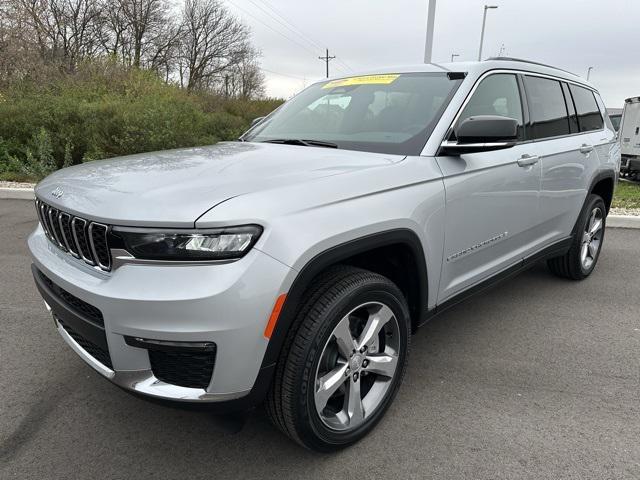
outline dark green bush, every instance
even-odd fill
[[[253,100],[227,99],[205,92],[188,93],[176,86],[166,84],[150,72],[123,68],[108,62],[83,65],[73,74],[61,74],[44,85],[23,81],[0,89],[0,179],[37,180],[58,168],[87,161],[142,152],[211,144],[236,138],[245,130],[254,118],[267,114],[280,104],[280,100]]]

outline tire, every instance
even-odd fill
[[[606,221],[606,209],[603,199],[598,195],[590,194],[577,221],[574,237],[567,254],[547,260],[547,265],[551,272],[560,277],[576,280],[583,280],[592,273],[597,263],[604,240]],[[589,228],[593,230],[597,225],[595,221],[599,222],[600,228],[593,232],[586,232]]]
[[[404,376],[410,343],[410,317],[405,298],[395,284],[385,277],[365,270],[347,266],[339,266],[331,268],[314,280],[314,285],[304,296],[283,348],[266,402],[266,410],[273,424],[293,440],[305,447],[316,451],[327,452],[341,449],[358,441],[374,428],[392,402]],[[379,326],[377,335],[363,335],[364,331],[375,332],[376,318],[387,320]],[[358,407],[360,397],[363,408]],[[365,343],[368,349],[360,349]]]

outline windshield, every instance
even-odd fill
[[[622,115],[620,114],[612,114],[614,115],[610,115],[609,117],[613,126],[616,131],[618,131],[620,127],[621,119]]]
[[[293,143],[301,145],[312,145],[317,142],[343,149],[418,156],[449,101],[462,81],[458,79],[450,80],[446,73],[406,73],[408,74],[374,75],[348,78],[314,84],[289,101],[242,137],[244,141]]]

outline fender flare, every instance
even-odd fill
[[[329,248],[314,257],[300,270],[288,292],[264,355],[259,373],[251,393],[252,404],[256,404],[263,400],[271,384],[276,365],[280,357],[285,341],[294,322],[303,296],[315,277],[328,267],[360,253],[381,247],[399,244],[408,247],[416,260],[418,272],[418,280],[417,291],[423,293],[416,298],[417,307],[412,312],[418,318],[412,318],[412,324],[417,325],[423,324],[427,317],[427,298],[428,290],[426,261],[422,244],[417,234],[411,229],[400,228],[377,233],[358,238]]]
[[[305,264],[296,277],[289,290],[263,359],[263,367],[277,362],[285,339],[293,323],[303,296],[315,277],[327,268],[357,254],[381,247],[399,244],[408,247],[416,260],[419,280],[416,291],[425,293],[417,298],[417,309],[412,314],[426,314],[427,308],[427,272],[425,256],[421,241],[416,233],[412,230],[403,228],[380,232],[355,239],[332,247],[318,254]]]

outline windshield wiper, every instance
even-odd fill
[[[316,140],[308,139],[273,139],[263,141],[263,143],[288,144],[287,145],[313,146],[329,148],[338,148],[338,145],[334,143]]]

